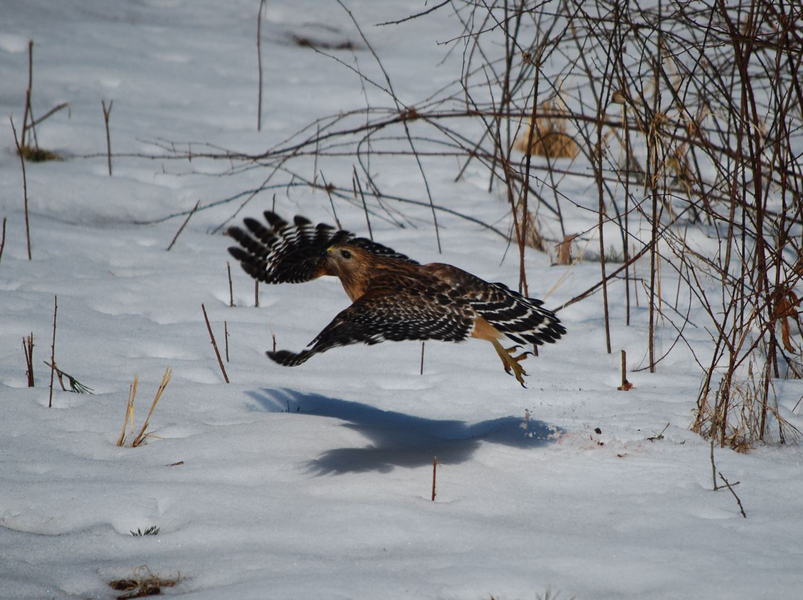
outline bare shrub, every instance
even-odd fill
[[[741,452],[747,452],[758,439],[783,443],[797,441],[801,433],[779,413],[776,394],[766,367],[756,376],[754,370],[755,363],[751,361],[748,366],[746,375],[737,379],[721,379],[712,404],[706,403],[703,407],[703,411],[695,424],[694,429],[703,435],[722,440],[723,444]],[[771,399],[770,403],[765,402],[765,386],[769,389]]]

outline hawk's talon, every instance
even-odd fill
[[[526,351],[517,356],[514,356],[515,351],[521,348],[517,345],[506,349],[496,340],[490,340],[502,361],[505,372],[510,375],[514,375],[519,383],[526,388],[524,378],[528,375],[519,362],[525,359],[530,352]]]
[[[526,351],[522,352],[519,356],[513,356],[514,352],[518,351],[522,347],[519,345],[515,345],[511,347],[504,350],[514,360],[519,362],[523,360],[528,356],[534,356],[534,353],[530,351]]]

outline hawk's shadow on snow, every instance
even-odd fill
[[[255,402],[250,409],[271,412],[285,412],[334,418],[343,421],[343,426],[356,430],[371,441],[366,445],[358,448],[348,447],[329,450],[309,462],[310,470],[318,474],[334,474],[371,471],[388,472],[395,467],[415,467],[431,465],[435,455],[441,464],[457,464],[469,459],[482,442],[494,443],[521,448],[535,448],[544,446],[554,439],[560,429],[537,420],[510,416],[469,424],[463,421],[429,419],[392,411],[385,411],[366,404],[313,394],[305,394],[289,389],[266,389],[248,392]]]

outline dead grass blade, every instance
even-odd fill
[[[562,116],[566,111],[555,105],[554,100],[550,99],[541,104],[539,112],[552,114],[531,118],[528,124],[524,126],[521,135],[516,139],[514,148],[520,152],[527,154],[541,156],[553,159],[558,158],[568,158],[572,159],[578,156],[579,148],[576,142],[566,131],[566,118]],[[527,146],[529,139],[531,142],[528,150]]]
[[[121,433],[116,445],[121,448],[124,444],[126,439],[126,430],[130,422],[131,431],[133,434],[134,420],[134,404],[138,382],[138,376],[135,375],[133,382],[130,387],[124,423]]]
[[[146,432],[149,424],[149,421],[165,389],[169,382],[172,375],[172,369],[167,367],[149,412],[139,433],[132,442],[132,447],[138,447],[150,434]],[[132,404],[132,412],[133,410],[133,402]]]

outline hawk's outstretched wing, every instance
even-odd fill
[[[357,237],[350,232],[336,229],[326,224],[314,225],[304,217],[296,216],[292,225],[271,211],[264,212],[267,225],[249,217],[243,221],[248,231],[232,226],[227,233],[240,244],[229,248],[230,254],[239,261],[244,270],[254,278],[266,283],[299,283],[309,281],[325,275],[334,275],[326,265],[327,249],[334,244],[348,243],[361,248],[378,256],[397,259],[412,264],[418,263],[387,247],[364,238]]]
[[[336,347],[359,343],[371,345],[386,341],[422,340],[461,341],[469,337],[473,328],[473,311],[467,300],[448,297],[446,284],[429,282],[425,285],[409,284],[405,287],[392,280],[370,289],[350,306],[338,314],[330,324],[326,326],[310,344],[310,348],[296,354],[285,350],[266,353],[272,360],[284,366],[295,366],[304,362],[314,355]]]

